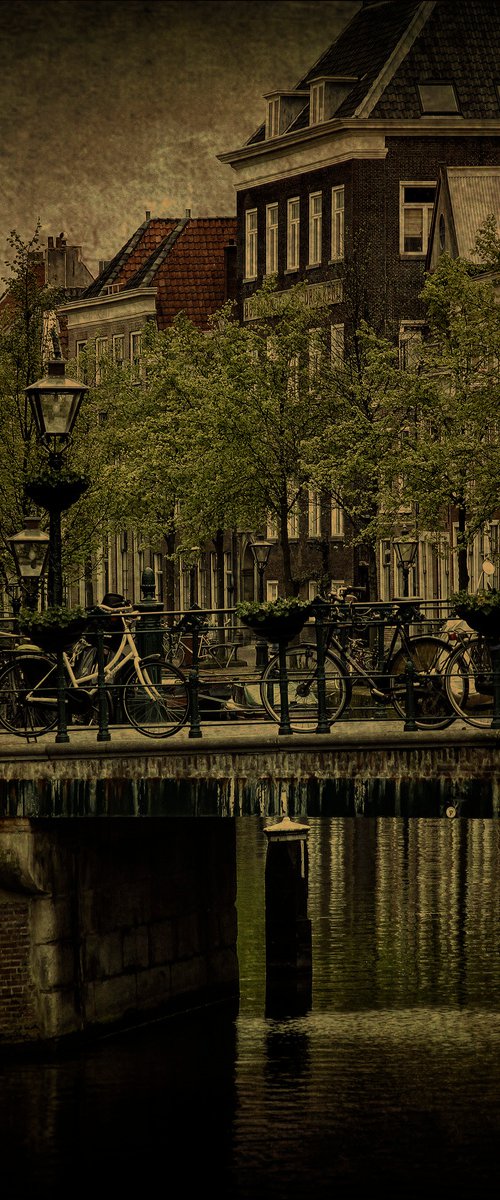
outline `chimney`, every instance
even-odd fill
[[[149,221],[151,218],[151,212],[148,210],[147,209],[145,215],[146,221]]]
[[[54,247],[54,241],[53,236],[48,236],[47,242],[48,248],[49,249],[53,249]]]
[[[185,219],[187,219],[187,220],[191,218],[191,209],[187,208],[186,207],[185,214]]]

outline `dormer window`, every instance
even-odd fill
[[[442,115],[456,113],[459,111],[455,89],[453,83],[445,81],[429,82],[418,84],[418,89],[422,113],[432,115]]]
[[[310,105],[310,124],[313,125],[323,122],[325,118],[325,86],[324,81],[311,84]]]
[[[266,134],[267,138],[272,138],[278,136],[280,132],[280,100],[279,95],[268,100],[267,105],[267,113]]]

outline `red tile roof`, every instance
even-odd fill
[[[150,286],[158,288],[156,303],[158,326],[161,330],[171,323],[175,315],[182,311],[200,328],[207,329],[210,316],[225,302],[225,273],[224,248],[236,239],[236,217],[186,218],[149,218],[136,232],[86,291],[85,298],[107,294],[110,286],[124,290]]]

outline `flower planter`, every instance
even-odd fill
[[[474,631],[492,641],[500,641],[500,612],[497,608],[493,611],[481,611],[477,608],[469,609],[465,606],[458,605],[455,609],[456,615],[466,622]]]
[[[71,507],[88,489],[89,481],[83,477],[77,477],[70,480],[33,480],[25,485],[26,495],[39,506],[49,511],[64,511]]]
[[[65,649],[73,645],[84,632],[87,624],[86,618],[78,618],[64,625],[58,626],[48,624],[34,620],[21,625],[21,632],[29,636],[32,641],[43,650],[54,655],[58,649]]]
[[[242,623],[253,630],[256,636],[271,642],[289,642],[301,632],[308,618],[309,612],[274,618],[266,618],[260,621],[249,617],[241,617]]]

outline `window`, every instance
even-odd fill
[[[403,321],[399,331],[399,365],[402,370],[415,370],[418,366],[421,358],[420,349],[423,339],[424,322],[407,322]]]
[[[332,499],[331,506],[331,536],[335,538],[342,538],[344,535],[344,520],[343,511],[334,499]]]
[[[309,201],[309,266],[321,264],[322,238],[322,192],[310,194]]]
[[[322,332],[320,328],[309,330],[309,378],[311,385],[315,379],[317,379],[320,373],[323,351]]]
[[[444,114],[458,112],[458,105],[454,85],[450,82],[440,81],[438,82],[418,84],[418,89],[421,107],[423,113],[431,114]]]
[[[332,207],[331,250],[331,256],[333,261],[341,261],[344,257],[344,187],[341,186],[332,188]]]
[[[279,595],[279,584],[277,580],[266,580],[266,600],[269,602],[273,602],[277,600]]]
[[[87,382],[88,373],[86,349],[87,345],[87,341],[76,341],[76,348],[77,372],[78,379]]]
[[[266,274],[271,275],[276,274],[278,270],[278,204],[266,205]]]
[[[140,370],[141,348],[141,332],[134,332],[130,334],[130,354],[131,370],[132,374],[135,378],[139,378]]]
[[[103,370],[108,350],[108,339],[105,337],[96,338],[96,370],[95,379],[96,383],[100,382],[103,376]]]
[[[309,490],[308,497],[308,536],[311,538],[319,538],[321,535],[321,492],[314,490]]]
[[[300,201],[298,197],[288,200],[287,209],[287,271],[298,270],[300,259]]]
[[[280,131],[280,97],[275,97],[268,100],[267,107],[267,126],[266,133],[268,138],[272,138],[278,136]]]
[[[288,514],[287,522],[288,534],[289,539],[299,539],[299,513],[297,501],[295,501]]]
[[[310,125],[314,125],[324,121],[325,105],[325,86],[324,82],[311,84],[310,99]]]
[[[245,279],[255,279],[257,276],[257,209],[246,211],[245,222],[246,235],[245,240]]]
[[[124,334],[113,336],[112,346],[113,360],[117,365],[122,365],[125,356],[124,347]]]
[[[333,366],[338,366],[343,362],[344,356],[344,324],[331,325],[331,362]]]
[[[275,515],[268,515],[267,519],[266,534],[266,540],[278,540],[278,528],[277,519]]]
[[[428,240],[436,188],[434,183],[407,183],[401,184],[400,245],[400,253],[406,255],[424,255],[427,250]]]

